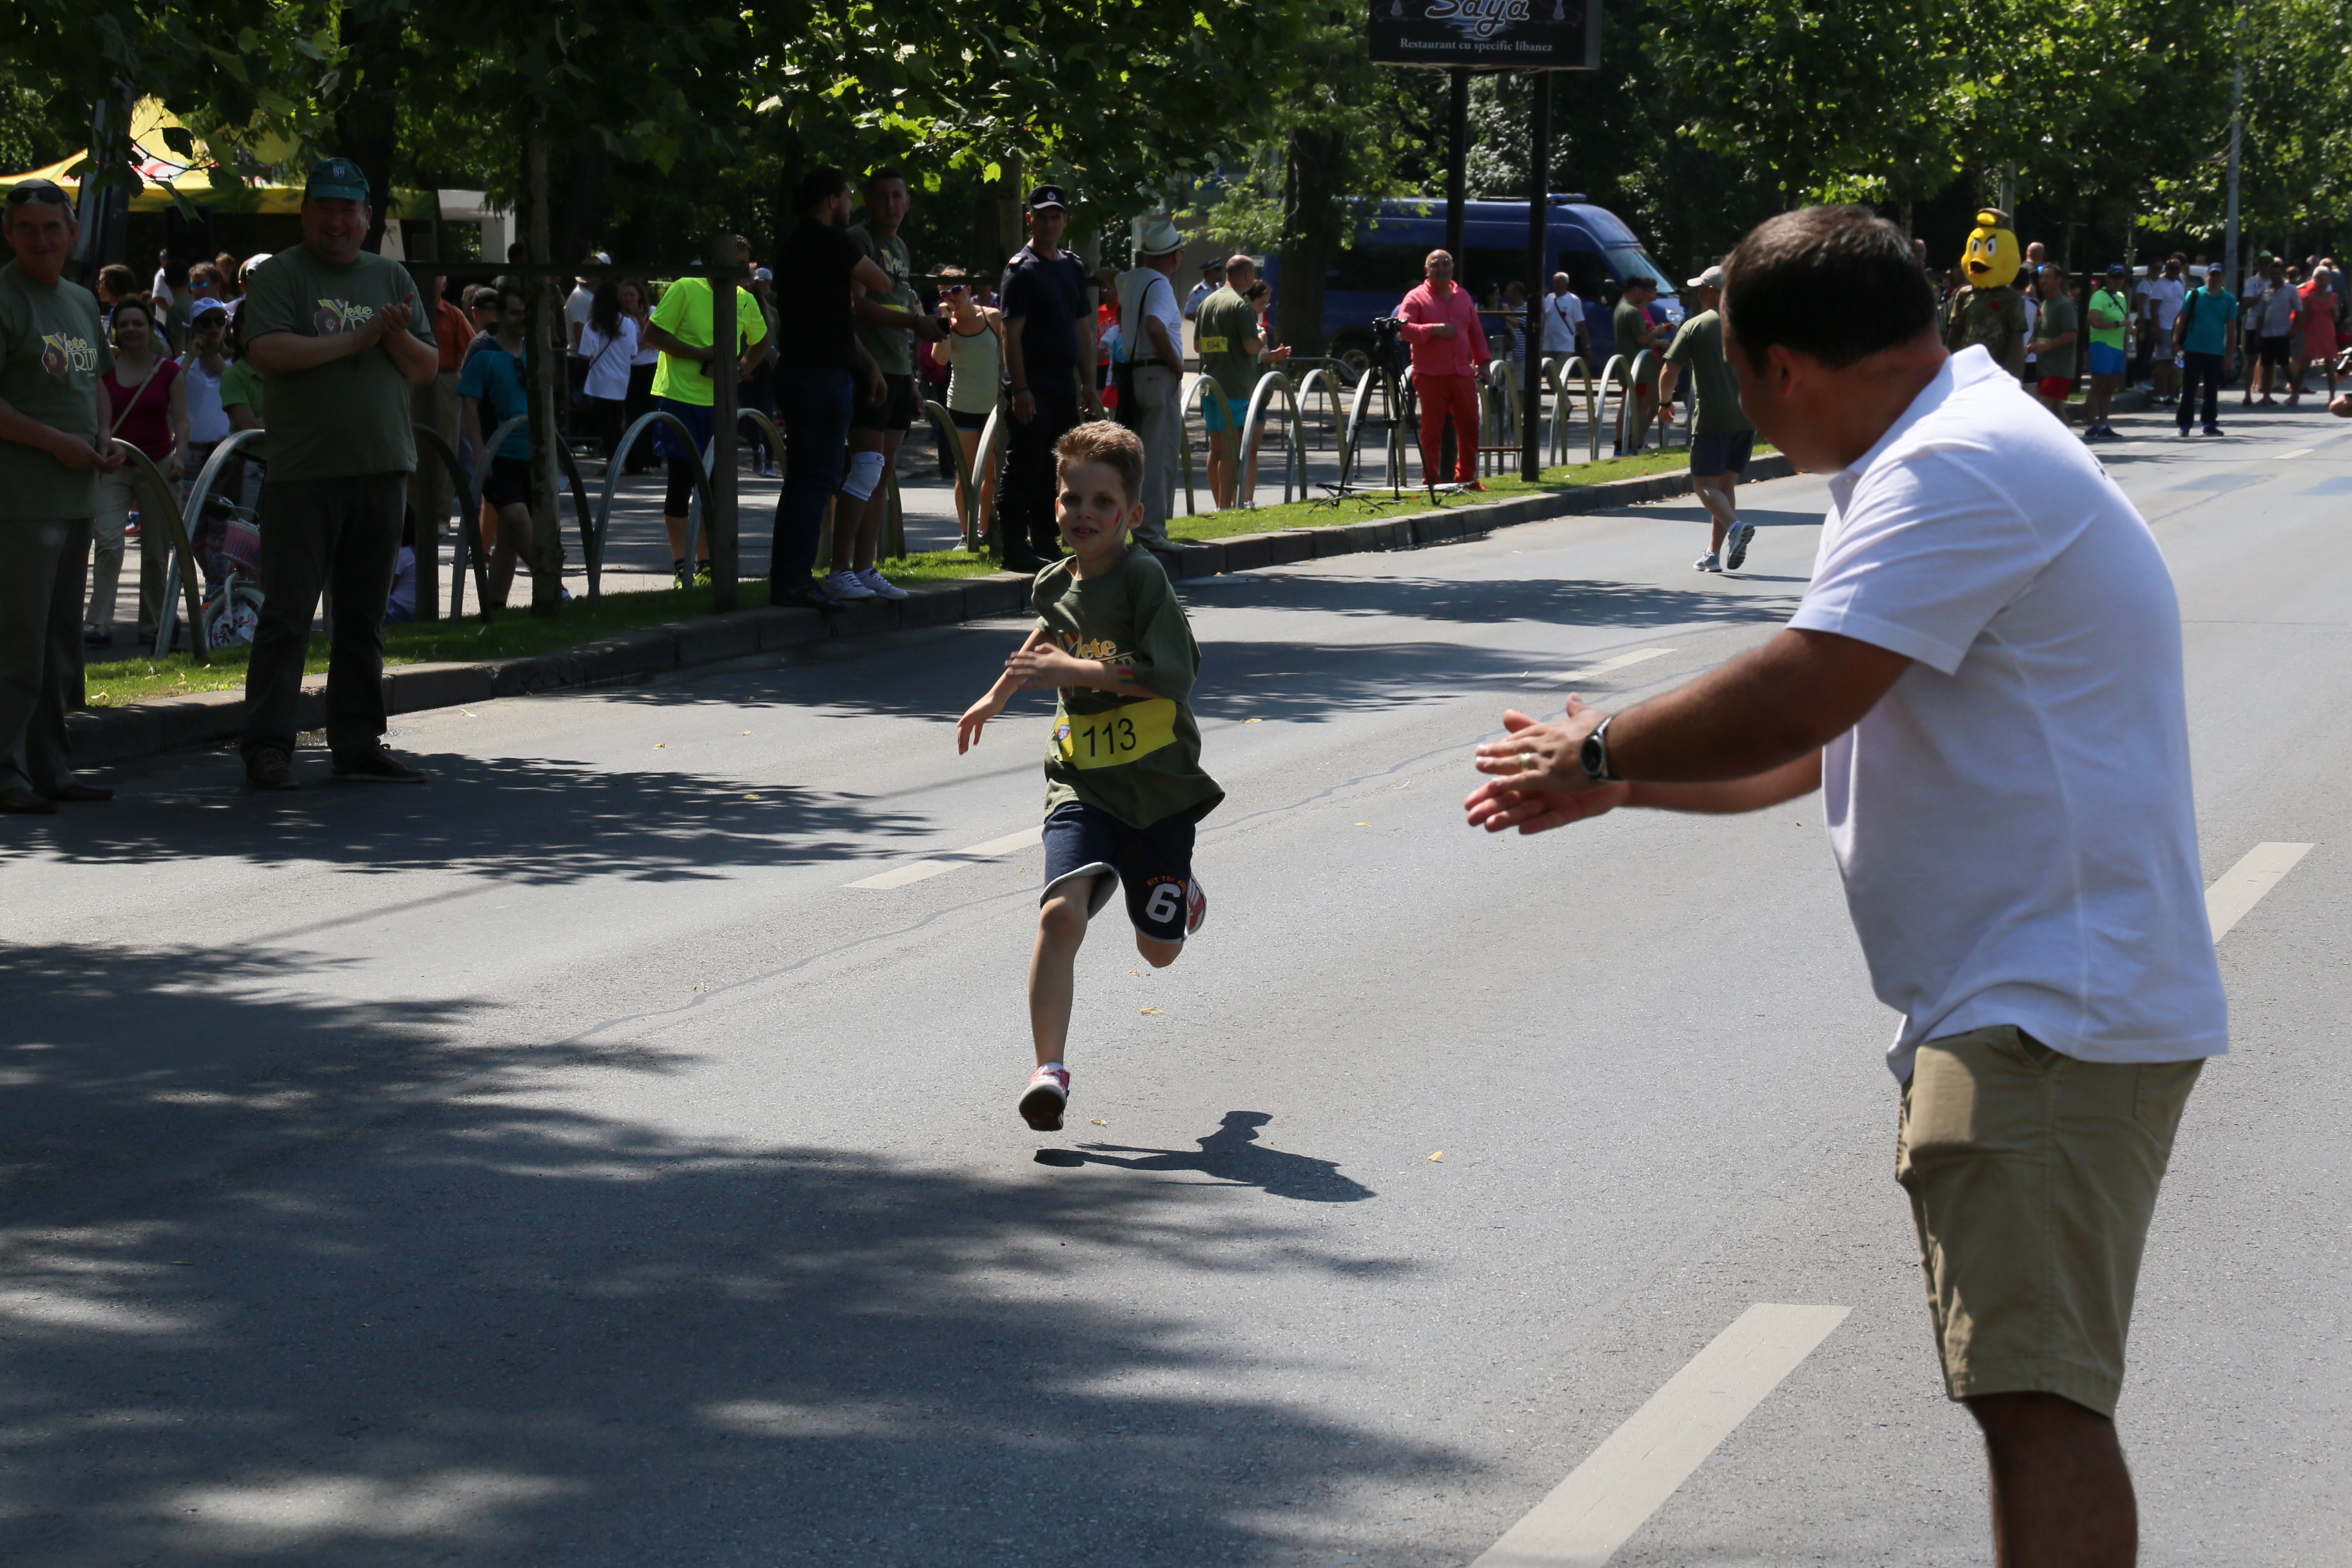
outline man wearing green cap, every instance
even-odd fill
[[[297,706],[313,614],[323,588],[332,629],[325,726],[336,777],[359,781],[418,783],[425,777],[384,750],[382,622],[394,572],[409,474],[415,468],[410,388],[432,382],[439,368],[431,312],[420,307],[410,276],[395,262],[361,249],[371,222],[369,184],[351,160],[330,157],[311,168],[301,211],[302,245],[278,252],[253,273],[242,314],[247,355],[262,377],[270,412],[270,467],[257,507],[265,595],[248,668],[247,731],[242,746],[248,784],[265,789],[291,789]]]

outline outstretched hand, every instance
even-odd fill
[[[958,731],[958,754],[963,754],[978,743],[986,723],[1003,710],[1006,700],[992,691],[972,705],[960,718]]]
[[[1562,721],[1544,723],[1515,710],[1503,715],[1507,740],[1480,744],[1475,764],[1479,771],[1495,776],[1466,797],[1465,805],[1468,825],[1494,833],[1515,827],[1525,836],[1601,815],[1627,803],[1632,786],[1626,783],[1598,784],[1583,772],[1579,760],[1582,741],[1608,715],[1571,695]]]

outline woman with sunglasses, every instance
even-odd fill
[[[115,366],[101,379],[109,402],[110,435],[118,442],[143,452],[174,484],[182,478],[191,437],[185,379],[161,338],[154,306],[146,296],[132,296],[117,302],[110,323]],[[127,464],[100,479],[99,509],[93,522],[94,566],[84,641],[89,647],[107,647],[113,643],[115,607],[131,512],[144,501],[138,466]],[[144,520],[142,529],[138,624],[141,639],[152,638],[156,623],[170,540],[160,517]]]
[[[977,302],[963,269],[950,266],[941,270],[940,301],[948,330],[940,340],[926,346],[932,358],[948,366],[950,376],[946,404],[969,469],[976,461],[979,443],[990,413],[996,408],[1001,394],[1003,364],[1002,311]],[[968,546],[977,548],[992,531],[995,477],[992,471],[976,475],[980,491],[976,510],[959,479],[956,500],[960,524]]]

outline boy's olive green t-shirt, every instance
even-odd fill
[[[1033,586],[1033,606],[1054,646],[1074,658],[1131,667],[1133,682],[1157,694],[1144,700],[1083,687],[1059,691],[1054,733],[1046,753],[1046,815],[1075,800],[1096,807],[1139,829],[1195,807],[1202,816],[1223,799],[1223,791],[1200,768],[1200,733],[1188,700],[1201,661],[1187,617],[1160,564],[1148,551],[1130,546],[1114,570],[1097,578],[1079,579],[1067,558],[1038,573]]]
[[[20,414],[83,440],[95,441],[99,433],[98,386],[114,363],[96,300],[87,289],[68,280],[45,285],[28,279],[13,261],[0,267],[0,399]],[[0,441],[0,520],[62,521],[92,517],[98,509],[98,473],[71,471],[47,452],[16,441]]]
[[[288,374],[261,373],[268,399],[270,478],[280,480],[336,479],[415,470],[415,450],[412,425],[412,387],[383,346],[377,345],[309,370]],[[274,331],[320,338],[360,330],[384,307],[405,302],[414,311],[408,330],[416,339],[432,345],[434,311],[421,300],[405,268],[381,255],[362,252],[351,264],[331,265],[299,244],[275,254],[252,273],[241,313],[247,343]]]
[[[2062,293],[2042,300],[2036,336],[2046,339],[2080,329],[2079,313],[2074,300]],[[2042,350],[2038,355],[2036,374],[2039,379],[2072,379],[2080,357],[2080,338],[2058,347]]]

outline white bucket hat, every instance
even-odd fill
[[[1134,226],[1135,252],[1138,257],[1159,256],[1181,249],[1186,241],[1171,218],[1163,217],[1137,219]]]

